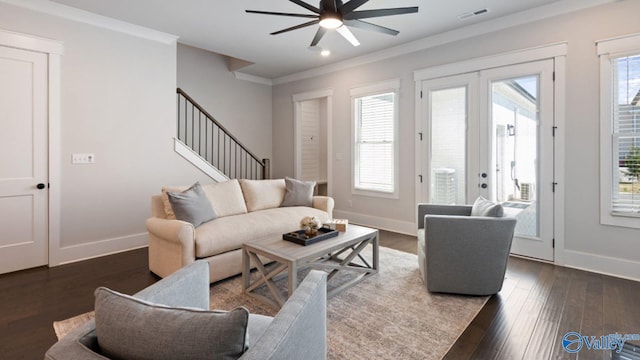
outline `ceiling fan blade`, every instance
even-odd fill
[[[248,13],[263,14],[270,15],[285,16],[294,17],[313,18],[317,18],[318,16],[319,15],[303,14],[288,13],[272,12],[267,11],[249,10],[244,10]]]
[[[345,15],[351,12],[369,1],[370,0],[351,0],[341,6],[340,9],[343,15]]]
[[[353,27],[362,29],[386,34],[396,36],[399,32],[399,31],[388,28],[360,20],[345,20],[345,24]]]
[[[396,15],[412,13],[418,12],[418,7],[407,7],[403,8],[395,8],[383,9],[367,10],[351,12],[342,16],[346,20],[353,20],[369,18]]]
[[[319,27],[310,45],[311,46],[316,46],[321,39],[325,34],[327,31],[327,29],[323,27]]]
[[[320,13],[320,9],[317,8],[305,2],[298,0],[289,0],[289,1],[294,3],[309,10],[318,14]]]
[[[319,23],[319,20],[317,19],[312,21],[311,21],[301,24],[288,28],[271,33],[271,35],[275,35],[290,31],[295,30],[306,27],[314,25]]]
[[[343,25],[336,29],[337,32],[341,35],[354,46],[359,46],[360,44],[358,40],[357,39],[348,28],[348,27]]]

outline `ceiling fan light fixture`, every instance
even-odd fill
[[[311,26],[318,25],[316,32],[310,44],[310,50],[320,42],[320,41],[329,30],[335,30],[354,46],[360,46],[359,42],[351,32],[347,26],[394,36],[398,35],[399,31],[365,21],[365,19],[396,15],[418,13],[418,6],[377,9],[355,11],[370,0],[318,0],[320,6],[316,7],[307,3],[308,0],[288,0],[291,2],[304,8],[314,14],[287,13],[281,12],[254,10],[245,10],[245,12],[250,13],[269,15],[304,18],[309,18],[313,20],[270,33],[272,35],[276,35],[304,28]],[[474,12],[474,15],[479,15],[489,10],[482,9]]]
[[[336,29],[343,25],[343,23],[342,19],[335,14],[329,14],[321,16],[319,23],[320,26],[327,29]]]

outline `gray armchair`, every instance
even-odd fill
[[[516,222],[515,218],[499,217],[471,216],[472,205],[440,205],[418,204],[418,261],[423,280],[429,291],[475,295],[490,295],[499,292],[502,286]]]
[[[304,279],[274,318],[250,313],[248,321],[249,348],[239,359],[243,360],[266,359],[302,359],[325,360],[327,352],[326,331],[326,280],[327,276],[326,272],[312,270]],[[196,261],[134,295],[138,298],[168,306],[174,306],[209,309],[209,264],[205,261]],[[50,348],[45,355],[45,359],[53,360],[60,359],[71,360],[108,359],[100,353],[99,341],[95,328],[95,320],[91,320],[72,331]]]

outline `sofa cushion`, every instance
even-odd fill
[[[504,211],[502,205],[491,201],[479,196],[475,201],[472,207],[471,216],[499,217],[501,217],[504,215]]]
[[[241,179],[240,183],[248,212],[280,207],[283,201],[285,192],[285,179],[261,180],[253,180]]]
[[[217,216],[198,181],[193,186],[188,189],[181,192],[167,192],[167,195],[176,219],[188,222],[192,224],[196,227],[204,223],[215,219]]]
[[[227,181],[208,184],[202,186],[205,193],[217,215],[221,217],[232,215],[243,214],[247,212],[247,210],[240,184],[237,179],[233,179]]]
[[[181,308],[173,308],[151,303],[101,287],[96,290],[95,314],[96,333],[102,354],[110,358],[125,359],[153,359],[157,360],[204,359],[238,359],[246,349],[246,340],[249,312],[241,307],[228,312],[218,312]]]
[[[281,205],[282,207],[291,206],[304,206],[311,207],[312,205],[313,192],[316,184],[314,181],[303,181],[287,177],[285,179],[285,192],[284,199]]]
[[[280,207],[248,213],[241,215],[222,217],[202,225],[195,229],[195,250],[197,258],[203,258],[242,248],[242,243],[271,235],[280,236],[284,233],[299,229],[299,220],[305,216],[315,216],[323,223],[329,220],[328,214],[322,210],[306,207]]]

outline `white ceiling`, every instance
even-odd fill
[[[355,48],[334,31],[327,33],[318,45],[333,52],[326,59],[318,53],[307,49],[317,29],[317,25],[273,36],[269,33],[308,21],[308,19],[244,13],[244,9],[311,14],[308,10],[286,0],[133,0],[54,0],[55,2],[179,36],[179,42],[255,63],[241,70],[248,74],[272,79],[360,56],[480,22],[494,21],[498,18],[545,6],[568,2],[576,3],[576,0],[372,0],[358,10],[382,8],[419,6],[419,13],[368,19],[373,23],[399,30],[397,37],[351,28],[352,32],[362,44]],[[488,13],[462,21],[458,19],[459,15],[484,8],[490,9]],[[318,7],[319,0],[305,0],[310,4]]]

